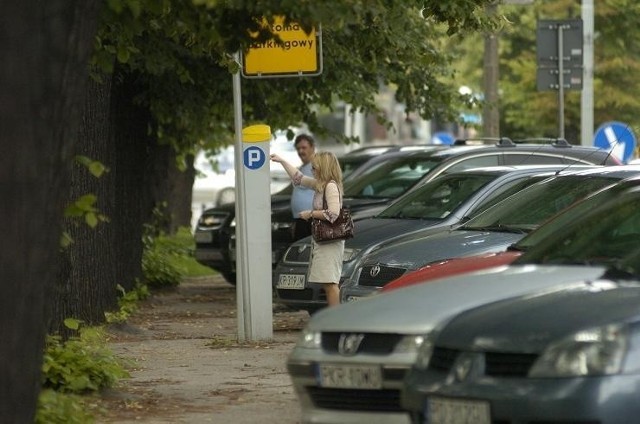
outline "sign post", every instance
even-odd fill
[[[257,125],[242,129],[241,79],[239,70],[233,74],[233,86],[236,180],[236,258],[238,329],[238,340],[265,340],[273,338],[272,295],[271,224],[270,172],[270,162],[269,145],[272,138],[270,128],[265,125]],[[314,76],[322,73],[322,54],[321,31],[314,29],[308,34],[295,22],[286,22],[285,17],[277,17],[269,30],[280,39],[281,43],[274,41],[252,44],[243,61],[240,52],[233,55],[245,78],[260,78]]]
[[[565,89],[581,90],[583,78],[583,44],[582,21],[578,19],[571,20],[539,20],[537,28],[537,58],[538,62],[537,77],[537,91],[558,90],[558,100],[559,110],[558,115],[559,137],[564,139],[564,93]]]

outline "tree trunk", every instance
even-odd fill
[[[142,240],[144,224],[150,221],[154,205],[150,194],[148,173],[149,167],[149,160],[155,141],[149,136],[148,131],[152,121],[148,110],[135,104],[133,100],[142,88],[138,86],[135,76],[122,74],[116,69],[111,98],[111,144],[115,150],[115,165],[114,169],[115,189],[114,212],[112,219],[112,224],[115,230],[116,272],[116,281],[128,291],[133,288],[137,279],[142,279],[141,263],[143,248]]]
[[[33,423],[41,379],[41,365],[47,319],[45,308],[56,277],[63,208],[68,192],[71,153],[78,121],[77,112],[87,77],[86,66],[94,39],[98,0],[68,1],[57,0],[41,1],[26,0],[21,2],[7,1],[0,3],[0,134],[3,151],[0,155],[0,182],[3,199],[0,206],[0,279],[4,295],[0,301],[0,416],[5,423]]]
[[[154,203],[162,214],[164,219],[159,224],[159,229],[167,234],[175,234],[179,227],[189,227],[191,219],[191,200],[192,188],[195,176],[195,171],[193,165],[193,155],[187,158],[187,170],[182,170],[178,167],[176,153],[172,147],[165,145],[155,145],[150,156],[150,163],[149,182]]]
[[[100,222],[96,228],[89,227],[81,217],[65,219],[65,228],[73,240],[72,244],[61,253],[62,260],[55,292],[49,329],[51,333],[69,334],[63,324],[65,318],[77,318],[90,325],[100,324],[104,322],[104,311],[117,309],[116,251],[118,247],[115,237],[115,229],[112,222]],[[75,154],[87,157],[94,161],[99,161],[108,168],[108,172],[98,178],[91,174],[86,166],[75,163],[72,170],[72,182],[68,202],[70,203],[87,194],[95,194],[97,198],[96,206],[100,214],[105,215],[110,220],[115,214],[114,206],[115,194],[115,179],[112,171],[115,167],[115,148],[109,137],[109,109],[111,82],[110,77],[105,77],[106,83],[100,84],[90,80],[88,85],[81,128],[78,133],[78,140]]]

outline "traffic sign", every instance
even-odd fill
[[[263,166],[266,161],[266,155],[264,151],[260,148],[256,146],[250,146],[244,150],[243,154],[243,158],[244,166],[252,170],[258,169]]]
[[[581,90],[583,81],[583,32],[582,19],[570,19],[568,20],[538,20],[537,25],[537,36],[536,40],[537,48],[537,91],[559,90],[562,81],[562,89]]]
[[[625,163],[632,159],[636,145],[636,139],[634,134],[629,125],[619,122],[613,121],[602,124],[596,131],[594,138],[594,146],[602,148],[611,151],[612,155]]]
[[[453,144],[455,138],[454,138],[453,134],[446,132],[437,132],[432,135],[432,137],[431,142],[434,144],[438,144],[449,145]]]
[[[322,42],[321,31],[314,28],[307,34],[298,22],[285,22],[285,17],[280,16],[275,18],[273,24],[269,24],[264,19],[262,24],[264,28],[268,26],[271,32],[280,38],[281,44],[272,39],[264,42],[253,42],[243,57],[242,75],[246,78],[265,78],[303,76],[314,76],[322,73]]]

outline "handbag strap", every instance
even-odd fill
[[[324,186],[323,193],[323,209],[326,210],[328,209],[328,205],[326,199],[326,188],[328,184]],[[339,194],[340,211],[343,207],[342,203],[342,194],[337,184],[334,180],[330,180],[329,183],[333,182],[335,184]]]

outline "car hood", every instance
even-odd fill
[[[520,240],[525,234],[503,232],[459,230],[452,230],[429,235],[427,237],[410,239],[388,245],[369,255],[366,261],[367,264],[379,263],[388,266],[415,270],[429,263],[454,257],[461,257],[501,251],[505,250],[512,244]]]
[[[343,198],[343,206],[349,208],[353,212],[359,211],[359,210],[382,205],[386,205],[393,199],[389,198]]]
[[[469,311],[454,319],[441,333],[437,342],[450,348],[476,349],[488,351],[541,352],[552,342],[575,333],[581,330],[638,319],[640,314],[640,288],[638,284],[622,286],[610,280],[591,281],[587,278],[582,284],[562,290],[557,290],[539,295],[528,295],[491,304]]]
[[[461,312],[490,302],[544,290],[555,287],[599,278],[604,272],[604,267],[570,266],[549,266],[523,265],[521,266],[506,266],[438,280],[368,297],[361,300],[324,309],[312,316],[307,326],[311,331],[423,334],[430,332],[437,325]]]
[[[428,231],[438,226],[443,225],[442,221],[436,220],[404,219],[374,218],[369,218],[355,222],[355,237],[346,241],[345,247],[359,249],[365,248],[369,246],[398,238],[403,238],[414,232]]]

